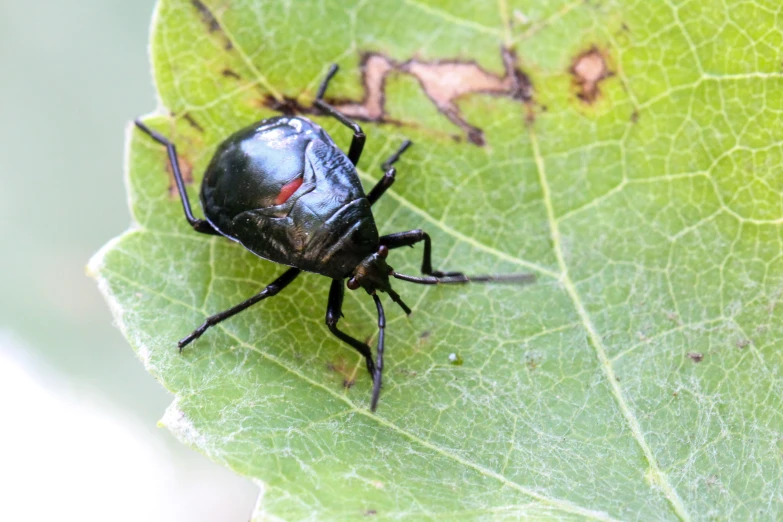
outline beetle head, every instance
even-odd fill
[[[364,259],[360,263],[354,270],[350,278],[347,282],[347,287],[352,290],[360,288],[364,288],[368,294],[375,294],[378,290],[386,293],[398,304],[402,307],[406,314],[410,314],[411,310],[402,302],[399,296],[391,287],[389,277],[394,270],[387,264],[385,260],[388,254],[388,247],[381,245],[376,253],[374,253]]]

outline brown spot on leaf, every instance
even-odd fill
[[[343,387],[347,389],[352,388],[355,383],[355,375],[352,368],[349,368],[343,360],[336,362],[328,362],[326,366],[328,370],[340,374],[343,378]]]
[[[204,130],[202,126],[188,113],[183,113],[182,116],[189,125],[198,131],[202,133],[204,132]]]
[[[232,78],[236,80],[240,80],[242,78],[241,77],[238,73],[233,70],[229,68],[225,68],[222,72],[222,75],[227,78]]]
[[[689,352],[687,355],[693,362],[698,363],[702,361],[704,357],[705,356],[701,353],[695,352]]]
[[[742,349],[743,349],[749,345],[750,345],[751,341],[748,339],[739,339],[736,343],[737,348]]]
[[[192,175],[193,165],[187,158],[178,153],[178,157],[181,175],[185,184],[189,184],[193,183],[193,177]],[[172,199],[179,199],[179,194],[178,190],[171,166],[167,157],[166,162],[166,172],[168,173],[169,183],[168,191],[169,195]]]
[[[296,114],[315,114],[316,110],[311,107],[307,107],[299,103],[297,99],[285,96],[280,100],[271,95],[265,94],[261,101],[261,106],[262,106],[289,116],[292,116]]]
[[[367,516],[373,516],[377,514],[377,511],[374,509],[370,509],[366,511],[365,511],[364,515]]]
[[[210,33],[218,31],[222,31],[219,21],[205,4],[199,0],[191,0],[192,5],[198,10],[201,16],[203,21],[207,26]]]
[[[512,80],[511,85],[510,95],[512,99],[518,100],[527,103],[533,102],[533,87],[529,76],[517,67],[518,59],[516,52],[512,49],[503,48],[502,52],[503,60],[506,70],[506,76],[511,76]],[[546,106],[541,108],[546,111]]]
[[[592,47],[591,49],[579,55],[574,62],[570,70],[577,90],[577,95],[579,99],[588,104],[594,103],[600,94],[599,85],[603,80],[613,75],[613,72],[609,70],[605,57],[596,47]]]
[[[228,51],[233,50],[233,45],[226,35],[218,19],[212,11],[200,0],[191,0],[191,3],[200,14],[203,22],[207,26],[209,33],[220,33],[224,42],[224,49]]]

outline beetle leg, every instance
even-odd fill
[[[393,167],[389,167],[382,178],[378,181],[371,191],[366,195],[367,199],[371,205],[375,203],[395,181],[396,169]]]
[[[317,93],[314,105],[327,114],[335,118],[343,124],[353,130],[354,134],[347,156],[354,165],[358,163],[366,140],[366,136],[359,125],[330,105],[324,102],[323,98],[329,82],[339,69],[338,64],[332,64],[320,86]]]
[[[413,143],[409,140],[405,140],[397,151],[382,164],[381,168],[385,173],[384,177],[380,179],[367,196],[367,198],[371,205],[381,197],[390,186],[394,183],[396,171],[393,166],[393,165],[399,158]]]
[[[419,229],[409,231],[401,232],[380,237],[380,244],[385,246],[390,249],[406,246],[412,246],[419,242],[424,241],[424,251],[421,271],[423,274],[437,277],[448,277],[457,278],[464,277],[464,274],[460,272],[444,272],[432,270],[431,255],[431,240],[429,234]]]
[[[277,294],[292,282],[299,274],[301,270],[297,268],[290,268],[258,294],[243,302],[223,312],[208,317],[205,322],[189,335],[178,342],[178,346],[181,351],[187,345],[202,335],[209,328],[243,311],[259,301]]]
[[[372,353],[369,347],[365,344],[339,330],[337,324],[342,314],[342,307],[344,295],[344,288],[343,281],[338,279],[334,279],[331,285],[328,300],[326,316],[326,323],[330,330],[336,337],[356,350],[365,358],[367,369],[375,381],[376,375],[376,370],[372,358]]]
[[[138,119],[134,123],[139,129],[151,137],[156,141],[166,147],[169,160],[173,173],[187,221],[195,231],[206,234],[215,235],[221,235],[208,221],[195,218],[192,212],[189,200],[181,173],[175,145],[162,135],[149,128]]]
[[[385,315],[380,299],[376,293],[373,293],[372,296],[376,305],[378,316],[378,321],[379,333],[377,351],[377,361],[376,365],[377,373],[374,377],[373,390],[371,402],[371,412],[376,410],[382,384],[383,362],[384,351]]]
[[[401,145],[396,152],[391,155],[386,161],[382,163],[381,168],[384,171],[388,170],[392,165],[398,161],[401,156],[413,143],[411,140],[406,139]]]

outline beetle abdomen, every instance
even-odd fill
[[[241,213],[249,210],[270,208],[285,202],[277,203],[285,189],[302,177],[305,170],[306,150],[311,141],[318,140],[334,146],[330,138],[320,127],[302,118],[275,117],[259,122],[239,131],[228,138],[219,146],[205,173],[201,189],[201,198],[206,216],[223,232],[229,230],[231,221]],[[290,199],[291,193],[284,200]]]
[[[370,208],[353,165],[321,127],[304,118],[294,117],[276,117],[260,122],[240,131],[229,138],[219,147],[204,176],[201,197],[206,217],[221,233],[238,241],[257,255],[275,262],[334,277],[345,277],[365,257],[378,248],[378,234]]]

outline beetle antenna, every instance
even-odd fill
[[[398,294],[392,290],[386,291],[391,298],[395,302],[405,311],[406,315],[411,315],[411,309],[403,302]]]
[[[528,284],[533,283],[536,279],[535,274],[504,274],[490,275],[468,276],[460,274],[441,277],[429,276],[413,276],[392,272],[392,276],[398,279],[409,282],[419,284],[433,285],[438,284],[462,284],[472,282],[481,282],[517,284]]]

